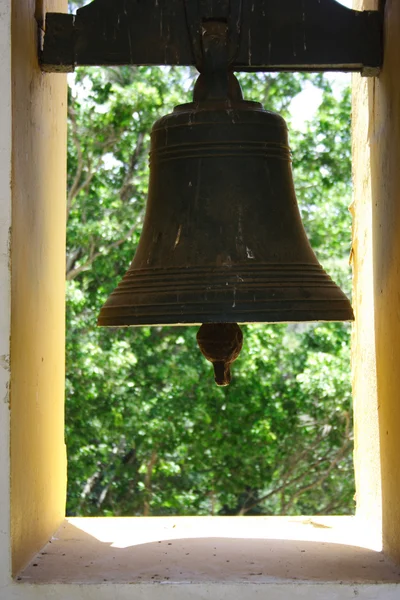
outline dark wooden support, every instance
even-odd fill
[[[47,14],[44,44],[41,54],[41,62],[44,72],[73,71],[77,65],[195,65],[196,61],[191,38],[193,27],[188,27],[185,2],[190,3],[190,11],[198,11],[199,17],[194,30],[201,39],[201,19],[228,20],[229,0],[96,0],[77,11],[76,16],[53,13]],[[241,0],[241,24],[233,66],[236,71],[357,71],[367,76],[377,75],[383,61],[383,20],[381,11],[355,11],[344,7],[333,0]]]
[[[53,72],[73,72],[76,66],[75,55],[75,46],[74,42],[75,36],[75,31],[74,26],[75,18],[73,15],[57,13],[48,13],[46,16],[46,26],[43,52],[41,54],[41,66],[44,71]]]

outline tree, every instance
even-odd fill
[[[233,383],[227,390],[214,387],[210,365],[203,360],[196,345],[194,328],[136,328],[132,330],[108,330],[95,327],[98,311],[127,269],[139,238],[147,190],[149,133],[153,122],[176,104],[187,101],[195,74],[186,67],[79,69],[71,85],[69,100],[67,285],[67,440],[69,460],[68,513],[83,515],[214,514],[289,514],[348,513],[353,511],[354,480],[352,462],[352,435],[349,326],[345,324],[254,325],[246,327],[244,351],[236,364]],[[326,77],[293,74],[261,75],[241,75],[245,97],[259,101],[290,118],[290,104],[307,79],[323,91],[323,99],[316,118],[303,133],[291,133],[297,190],[303,218],[312,246],[329,272],[350,294],[349,250],[351,177],[349,120],[350,112],[349,90],[336,100]]]

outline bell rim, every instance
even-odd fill
[[[101,310],[98,321],[99,326],[112,327],[129,326],[184,325],[229,322],[245,323],[262,322],[268,323],[308,321],[312,322],[351,321],[355,318],[349,299],[319,264],[291,264],[286,265],[278,264],[260,265],[244,264],[241,269],[230,267],[186,269],[130,269]]]
[[[267,311],[257,314],[254,318],[250,319],[244,315],[239,313],[234,315],[222,315],[219,313],[212,316],[205,316],[202,318],[197,318],[194,314],[192,319],[190,315],[185,318],[178,320],[173,316],[161,318],[153,318],[145,317],[141,318],[135,317],[128,318],[122,317],[100,316],[97,323],[99,327],[109,328],[132,327],[162,327],[166,326],[171,327],[181,327],[198,326],[208,323],[236,323],[240,325],[261,324],[276,324],[280,323],[285,324],[304,322],[313,323],[348,322],[354,322],[355,318],[352,309],[347,307],[339,311],[326,311],[324,314],[316,315],[311,311],[295,312],[285,314],[271,313]]]

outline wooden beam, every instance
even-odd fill
[[[378,74],[383,61],[383,20],[381,11],[357,11],[346,8],[333,0],[242,0],[242,12],[237,46],[233,64],[235,71],[358,71],[367,76]],[[201,18],[228,19],[226,12],[230,2],[219,0],[207,3],[209,14],[200,0],[186,0],[199,14],[198,22],[189,30],[184,0],[147,0],[143,2],[136,0],[96,0],[88,5],[78,10],[76,16],[51,13],[47,14],[45,39],[40,61],[44,71],[71,71],[79,65],[196,65],[191,35],[201,40]]]

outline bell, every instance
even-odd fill
[[[283,117],[265,110],[260,103],[244,101],[237,80],[231,74],[229,98],[215,98],[205,93],[201,78],[196,87],[194,102],[178,106],[173,112],[155,123],[151,136],[149,195],[142,235],[133,261],[126,275],[101,310],[98,325],[110,327],[149,325],[172,325],[353,320],[353,312],[348,299],[321,267],[308,241],[301,219],[294,190],[287,127]]]

